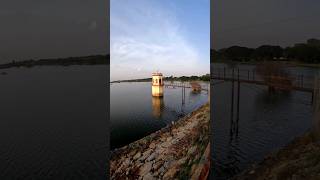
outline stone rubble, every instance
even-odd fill
[[[199,172],[199,165],[201,162],[201,158],[205,151],[209,143],[210,117],[210,111],[209,104],[207,104],[171,125],[126,146],[116,150],[112,153],[110,165],[110,178],[113,179],[165,179],[189,179]]]

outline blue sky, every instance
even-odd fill
[[[159,70],[166,76],[198,75],[202,75],[210,72],[210,0],[115,0],[111,0],[110,13],[110,34],[111,80],[118,80],[150,77],[152,72]]]

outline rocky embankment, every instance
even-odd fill
[[[174,124],[160,130],[144,138],[112,152],[110,164],[110,178],[113,179],[200,179],[206,176],[204,169],[208,169],[208,157],[210,149],[209,150],[210,111],[209,104],[207,104],[185,117],[181,119]]]
[[[255,165],[248,170],[237,176],[233,179],[244,180],[250,180],[252,179],[261,180],[320,180],[320,141],[315,139],[313,134],[309,132],[303,136],[295,139],[294,141],[284,148],[268,156],[259,164]]]

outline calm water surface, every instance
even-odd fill
[[[106,166],[107,142],[107,128],[106,100],[107,96],[106,91],[106,66],[80,66],[60,67],[56,66],[25,68],[16,68],[5,70],[0,70],[0,72],[7,72],[7,75],[0,75],[0,100],[1,98],[0,109],[1,113],[0,118],[0,179],[105,179]]]
[[[206,91],[199,94],[192,93],[190,89],[186,89],[185,96],[185,104],[182,104],[182,92],[181,88],[164,88],[164,97],[160,98],[152,97],[151,92],[151,82],[135,82],[133,83],[115,83],[111,84],[111,100],[110,104],[111,112],[111,149],[118,148],[128,144],[162,128],[174,121],[198,108],[207,102],[208,102],[208,95]],[[205,88],[208,84],[204,84]]]
[[[213,159],[212,170],[214,179],[227,179],[235,175],[249,167],[253,163],[263,160],[264,156],[284,146],[296,137],[301,135],[312,127],[312,118],[311,95],[308,93],[294,91],[290,93],[269,94],[267,87],[243,83],[240,86],[240,109],[238,125],[234,124],[232,129],[231,116],[231,82],[214,85],[212,90],[213,108],[213,117],[212,121],[213,133],[213,152],[212,150]],[[303,73],[306,75],[312,76],[320,71],[318,69],[308,68],[290,68],[289,72],[298,74]],[[234,106],[234,120],[236,123],[236,106]],[[255,67],[251,66],[241,66],[241,68],[246,68],[251,69]],[[235,103],[237,96],[236,91],[237,85],[235,83]],[[221,64],[214,64],[214,67],[225,66]]]

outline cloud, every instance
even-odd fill
[[[196,48],[188,41],[184,34],[184,29],[182,29],[174,13],[166,8],[160,6],[152,1],[137,0],[133,2],[124,0],[119,0],[115,1],[111,1],[111,16],[110,20],[111,26],[110,49],[111,65],[111,80],[141,78],[150,77],[152,72],[159,70],[166,76],[172,75],[176,76],[201,74],[205,74],[208,68],[200,63],[200,55]]]

